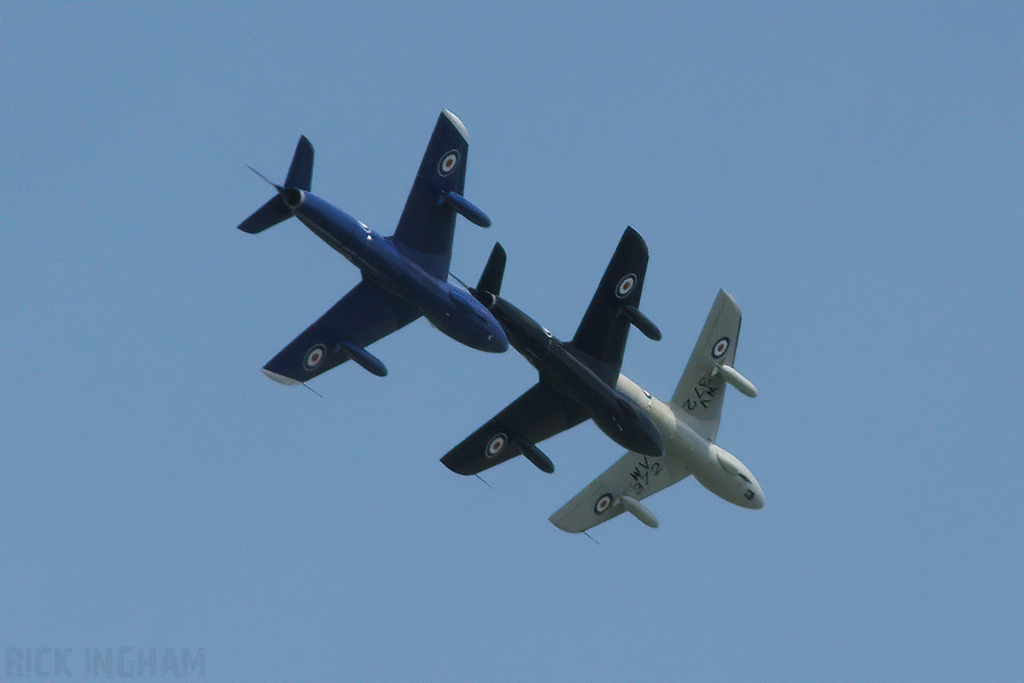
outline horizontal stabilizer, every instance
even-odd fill
[[[291,217],[293,213],[279,193],[241,223],[238,228],[244,232],[251,234],[257,234]]]
[[[659,328],[645,315],[632,305],[627,305],[622,308],[623,314],[629,322],[648,338],[655,341],[660,341],[662,338],[662,334]]]
[[[491,220],[487,214],[470,201],[461,195],[453,191],[446,191],[441,196],[441,200],[445,200],[461,215],[480,227],[487,228],[491,226]]]
[[[377,358],[371,354],[364,348],[347,341],[341,341],[340,345],[353,361],[369,372],[377,376],[382,377],[386,376],[388,371],[385,365]]]
[[[292,217],[292,211],[285,202],[285,198],[280,195],[275,195],[274,198],[259,208],[254,213],[239,224],[239,229],[250,234],[255,234]]]
[[[625,510],[630,513],[643,523],[652,528],[658,528],[659,522],[652,512],[634,498],[624,494],[619,496],[619,501]]]
[[[265,178],[257,171],[253,170],[277,190],[278,194],[266,203],[237,227],[244,232],[254,234],[261,232],[291,217],[293,213],[284,197],[285,191],[290,189],[310,191],[313,168],[313,147],[306,137],[302,136],[298,142],[284,186],[278,186]]]
[[[721,374],[726,381],[746,396],[753,398],[757,396],[757,390],[755,386],[732,367],[730,365],[720,364],[717,371]]]

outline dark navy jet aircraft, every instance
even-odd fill
[[[273,184],[278,194],[238,226],[244,232],[255,234],[293,216],[360,269],[363,280],[263,367],[263,372],[283,384],[303,383],[350,359],[377,376],[385,376],[388,369],[365,347],[422,316],[447,335],[467,346],[489,352],[504,352],[509,344],[500,323],[473,296],[448,281],[456,213],[482,227],[490,226],[490,218],[463,196],[468,149],[466,130],[458,117],[445,109],[439,117],[394,234],[384,238],[359,221],[310,192],[314,152],[311,144],[304,136],[300,138],[284,185]]]
[[[627,227],[572,341],[564,344],[529,316],[498,296],[507,258],[501,244],[496,244],[473,295],[501,322],[513,347],[537,368],[540,381],[443,457],[441,461],[454,472],[470,476],[521,454],[547,474],[555,470],[551,461],[535,444],[591,418],[616,444],[638,453],[661,457],[664,446],[659,430],[644,410],[616,387],[630,324],[652,339],[659,340],[662,332],[638,309],[648,258],[647,244],[635,230]]]

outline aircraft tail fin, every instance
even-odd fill
[[[720,290],[671,400],[672,405],[682,408],[681,413],[695,432],[713,442],[717,435],[721,417],[726,383],[731,384],[747,396],[756,396],[756,389],[733,368],[742,318],[740,310],[734,299],[724,290]]]
[[[279,193],[241,223],[237,228],[252,235],[261,232],[285,220],[293,215],[284,196],[287,190],[299,190],[307,192],[311,190],[314,150],[306,136],[301,136],[296,148],[284,186],[271,183]]]
[[[479,280],[476,290],[479,292],[486,292],[496,296],[500,294],[504,271],[506,263],[506,253],[500,243],[496,243]]]
[[[311,183],[313,170],[314,150],[308,139],[303,134],[297,145],[284,187],[302,190],[307,192],[311,190]]]

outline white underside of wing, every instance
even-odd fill
[[[290,386],[299,384],[300,382],[296,380],[274,372],[264,369],[261,371],[271,379],[284,385],[288,385]]]
[[[624,495],[639,501],[689,476],[690,472],[679,459],[666,455],[659,457],[646,456],[632,452],[628,452],[589,485],[552,515],[549,519],[558,528],[571,533],[583,532],[628,510],[620,498]]]

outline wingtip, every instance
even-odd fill
[[[278,383],[288,386],[292,386],[300,384],[299,381],[271,371],[263,367],[262,371],[266,376]]]
[[[465,467],[463,463],[456,460],[446,455],[439,459],[442,464],[452,472],[465,476],[470,476],[478,473],[469,468]]]
[[[447,108],[442,110],[442,116],[448,119],[451,123],[458,131],[464,139],[468,142],[468,133],[461,119],[448,109]]]
[[[645,256],[649,256],[649,249],[647,243],[640,233],[631,226],[627,226],[622,239],[623,242],[630,242],[634,245],[633,248],[638,250]]]

